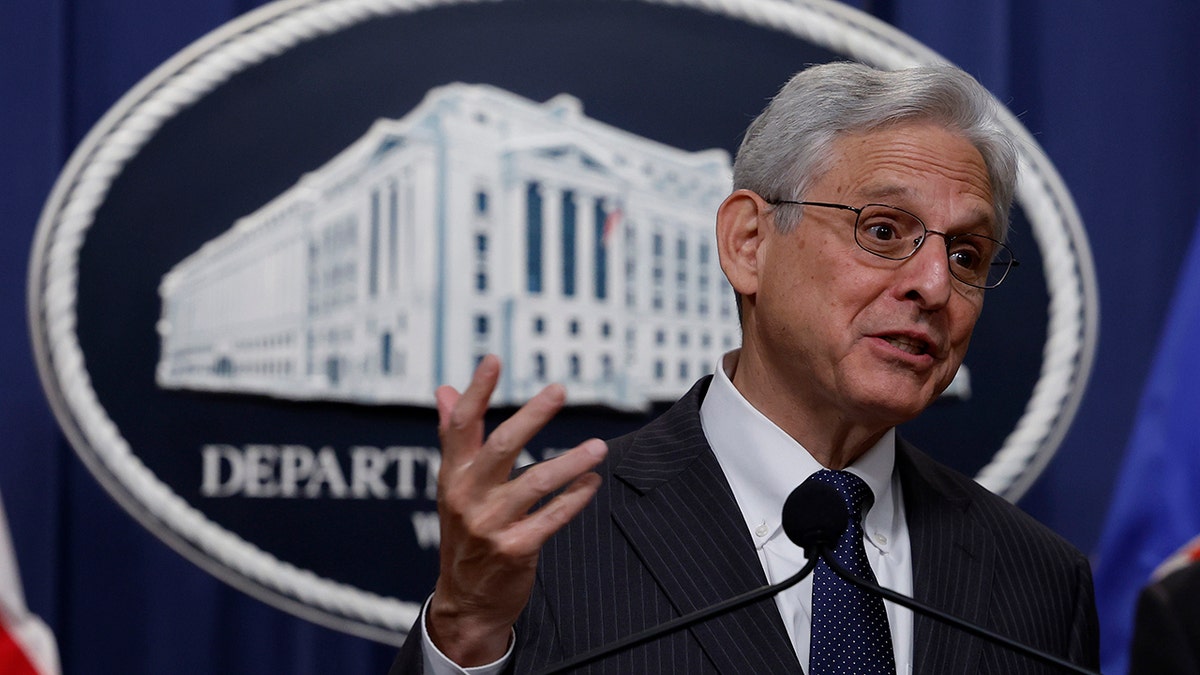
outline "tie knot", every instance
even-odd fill
[[[857,521],[863,510],[873,502],[873,495],[868,485],[859,477],[849,472],[823,469],[812,475],[811,479],[831,485],[836,489],[845,501],[852,521]]]

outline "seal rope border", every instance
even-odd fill
[[[376,17],[410,13],[439,6],[499,2],[504,0],[280,0],[226,23],[167,60],[120,99],[89,132],[63,169],[39,220],[30,268],[29,314],[38,369],[55,413],[81,458],[116,500],[157,536],[210,573],[253,596],[315,622],[381,642],[398,643],[419,614],[419,605],[371,593],[312,573],[278,559],[212,522],[161,482],[136,458],[97,398],[84,367],[84,356],[74,333],[78,255],[86,233],[117,174],[166,121],[239,72],[297,45]],[[1098,319],[1098,303],[1093,265],[1079,215],[1064,183],[1026,129],[1001,105],[1002,124],[1021,141],[1021,170],[1017,196],[1031,222],[1044,261],[1060,260],[1065,252],[1075,264],[1070,266],[1043,265],[1050,297],[1049,322],[1041,374],[1022,417],[992,461],[975,478],[986,487],[1014,501],[1026,491],[1057,449],[1078,407],[1094,358]],[[635,0],[707,11],[786,33],[881,68],[896,68],[946,60],[885,22],[831,0]]]

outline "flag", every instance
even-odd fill
[[[1151,581],[1156,582],[1173,573],[1200,561],[1200,534],[1190,541],[1180,550],[1175,553],[1163,563],[1153,572]]]
[[[0,675],[57,675],[60,671],[56,644],[52,632],[37,616],[30,613],[26,607],[18,570],[3,505],[0,500]]]
[[[1200,229],[1199,225],[1183,264],[1166,323],[1141,401],[1096,553],[1095,580],[1102,639],[1101,659],[1104,672],[1114,675],[1125,674],[1137,595],[1157,568],[1200,532],[1200,348]]]
[[[604,220],[601,241],[604,246],[608,246],[612,235],[623,219],[623,212],[622,208],[618,206],[607,214]]]

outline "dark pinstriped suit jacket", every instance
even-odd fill
[[[533,595],[516,628],[515,673],[533,672],[569,657],[767,583],[744,520],[699,424],[699,405],[710,380],[706,377],[664,415],[640,430],[610,442],[609,459],[598,469],[605,481],[593,504],[544,546]],[[911,541],[915,594],[920,600],[1015,639],[1093,668],[1098,665],[1098,633],[1090,568],[1083,554],[1016,508],[900,440],[895,464],[900,474]],[[589,673],[797,673],[801,670],[774,601],[769,599],[594,664]],[[1053,669],[917,615],[914,623],[915,673],[958,675],[969,673],[1052,673]],[[413,630],[391,673],[420,673],[419,631]]]

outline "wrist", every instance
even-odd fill
[[[429,602],[425,619],[425,628],[430,639],[440,652],[457,665],[467,668],[491,664],[503,658],[509,650],[513,631],[511,625],[502,625],[473,616],[450,603],[440,601],[436,592]]]

